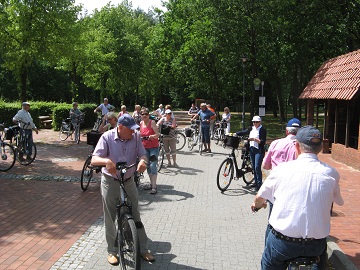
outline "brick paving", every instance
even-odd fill
[[[0,269],[114,269],[106,262],[106,255],[99,183],[92,183],[87,192],[82,192],[79,182],[82,166],[90,148],[83,142],[77,145],[70,141],[60,142],[55,132],[45,131],[34,137],[38,144],[38,155],[35,162],[28,166],[15,165],[9,172],[0,174],[1,187],[0,194]],[[179,168],[170,168],[162,170],[159,176],[158,194],[154,196],[140,189],[140,200],[142,217],[150,240],[150,248],[158,261],[152,264],[143,262],[142,269],[260,269],[260,265],[267,211],[261,211],[252,215],[250,208],[254,193],[243,187],[243,181],[235,181],[223,195],[217,189],[215,180],[218,166],[230,150],[213,147],[213,153],[199,156],[197,152],[181,151],[178,155]],[[331,237],[352,262],[359,268],[359,211],[357,206],[358,201],[360,172],[332,160],[330,155],[321,155],[321,159],[337,168],[341,175],[341,189],[346,204],[342,207],[335,206],[332,221]],[[334,269],[357,269],[340,267]]]

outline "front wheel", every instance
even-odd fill
[[[234,165],[232,159],[228,158],[222,162],[219,168],[217,175],[217,185],[219,190],[223,192],[227,190],[228,186],[229,187],[234,176]]]
[[[157,163],[158,172],[160,171],[163,165],[163,163],[165,155],[165,151],[163,146],[160,146],[159,149],[159,153]]]
[[[242,167],[241,168],[243,175],[243,181],[248,185],[250,185],[253,181],[254,183],[254,173],[252,167],[251,161],[250,161],[249,157],[245,157],[242,163]]]
[[[91,164],[91,156],[89,156],[86,160],[83,166],[81,177],[81,187],[83,191],[86,191],[88,187],[90,182],[93,175],[93,168]]]
[[[182,150],[186,143],[186,137],[182,132],[178,132],[176,135],[176,149],[177,151]]]
[[[4,142],[0,142],[1,146],[0,147],[1,148],[0,151],[1,156],[0,163],[0,171],[4,171],[3,172],[10,170],[14,165],[15,161],[15,152],[13,146],[9,144]]]
[[[121,265],[121,269],[130,269],[139,270],[141,269],[140,252],[140,248],[139,239],[136,226],[134,221],[128,214],[124,214],[121,219],[119,223],[120,228],[118,228],[118,233],[117,237],[118,241],[120,265]]]

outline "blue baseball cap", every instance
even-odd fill
[[[128,114],[124,114],[118,119],[118,123],[130,129],[135,130],[139,128],[139,125],[136,124],[132,116]]]
[[[321,145],[322,141],[322,135],[319,130],[315,128],[312,126],[305,126],[301,128],[300,128],[297,133],[296,136],[296,140],[301,143],[312,146],[317,146]]]
[[[290,120],[289,120],[286,127],[296,127],[300,128],[301,127],[301,123],[299,119],[295,118],[294,118]]]

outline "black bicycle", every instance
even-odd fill
[[[199,154],[202,155],[203,146],[201,128],[201,121],[199,120],[192,120],[191,122],[190,131],[190,137],[188,137],[188,147],[191,152],[195,145],[198,145],[199,147]],[[184,131],[188,133],[189,133],[188,131]]]
[[[9,144],[4,141],[4,134],[5,136],[7,130],[4,125],[5,124],[0,124],[0,153],[1,157],[0,162],[0,171],[4,172],[9,170],[14,166],[15,162],[15,151],[12,145]]]
[[[131,202],[126,193],[124,186],[124,177],[127,170],[137,165],[137,163],[127,166],[126,162],[119,162],[116,164],[117,174],[117,179],[120,185],[120,198],[119,203],[117,206],[117,237],[115,246],[119,247],[118,253],[120,264],[121,269],[130,269],[141,270],[141,263],[140,246],[138,234],[135,222],[132,216],[132,209]]]
[[[23,129],[18,126],[10,126],[6,132],[6,139],[10,139],[10,145],[14,139],[14,143],[13,147],[15,151],[15,156],[17,161],[22,165],[28,165],[32,163],[35,159],[36,158],[37,150],[36,146],[34,142],[30,141],[29,137],[30,135],[24,130],[29,127],[30,127],[30,123],[26,123],[20,120],[19,123],[23,124]]]
[[[230,185],[232,180],[234,179],[236,180],[242,178],[245,183],[249,186],[254,180],[254,174],[250,158],[249,145],[245,137],[242,137],[226,135],[225,142],[226,146],[231,147],[232,150],[228,157],[222,162],[219,168],[217,175],[217,185],[220,191],[225,192]],[[244,144],[241,150],[241,156],[242,162],[239,168],[235,152],[238,148],[241,139],[243,139]],[[233,174],[235,170],[235,175]]]

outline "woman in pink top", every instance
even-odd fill
[[[147,170],[150,180],[150,185],[143,188],[147,190],[151,189],[150,194],[157,194],[157,188],[156,184],[157,178],[157,160],[159,153],[159,141],[158,143],[159,132],[157,127],[155,121],[149,119],[149,110],[143,107],[141,110],[141,116],[142,120],[140,123],[140,131],[141,137],[146,137],[146,139],[143,139],[142,142],[145,148],[147,157],[149,161],[147,165]],[[150,161],[150,156],[156,156],[156,161]]]

